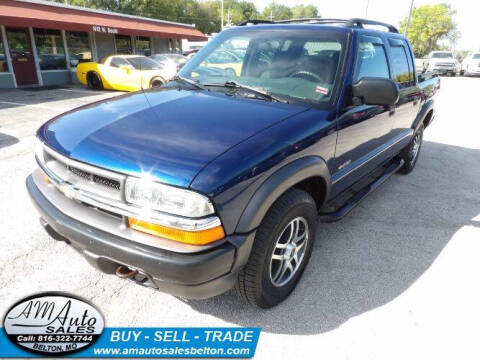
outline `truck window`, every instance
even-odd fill
[[[289,98],[289,101],[313,103],[316,107],[325,105],[333,99],[332,95],[336,86],[338,75],[339,65],[345,49],[346,33],[338,31],[315,31],[299,29],[292,31],[266,31],[259,27],[253,26],[241,31],[227,31],[222,33],[209,43],[180,70],[180,76],[197,81],[201,84],[209,84],[211,91],[225,91],[225,87],[212,85],[235,81],[242,85],[261,89],[283,98]],[[222,63],[215,62],[210,60],[216,59],[221,52],[234,55],[232,59],[227,59]]]
[[[387,62],[385,50],[383,45],[370,42],[360,42],[357,55],[354,77],[354,82],[364,77],[371,77],[390,78],[388,65]]]
[[[405,87],[410,86],[410,82],[412,81],[408,63],[406,50],[404,46],[394,45],[396,46],[391,46],[391,55],[393,71],[393,75],[394,81],[398,84],[401,89]]]
[[[452,52],[434,52],[430,54],[429,58],[452,58],[454,57]]]
[[[415,67],[413,63],[413,59],[414,57],[407,45],[404,45],[405,50],[407,55],[409,70],[410,87],[411,86],[415,86]]]

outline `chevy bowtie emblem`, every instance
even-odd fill
[[[59,185],[59,189],[66,197],[70,199],[74,199],[76,195],[76,189],[71,185],[67,183],[64,183]]]

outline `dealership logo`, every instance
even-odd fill
[[[100,336],[104,327],[104,318],[97,308],[85,300],[69,294],[57,292],[50,292],[34,295],[23,299],[12,306],[7,312],[4,319],[4,330],[11,341],[17,345],[31,352],[52,355],[62,355],[82,350],[93,344]]]

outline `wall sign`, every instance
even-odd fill
[[[111,34],[118,34],[118,30],[117,28],[113,28],[101,26],[92,26],[92,30],[95,32],[99,32]]]

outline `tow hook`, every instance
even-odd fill
[[[123,279],[130,279],[134,277],[134,276],[138,274],[138,271],[136,270],[131,269],[123,265],[121,265],[116,268],[115,273],[117,276]]]

